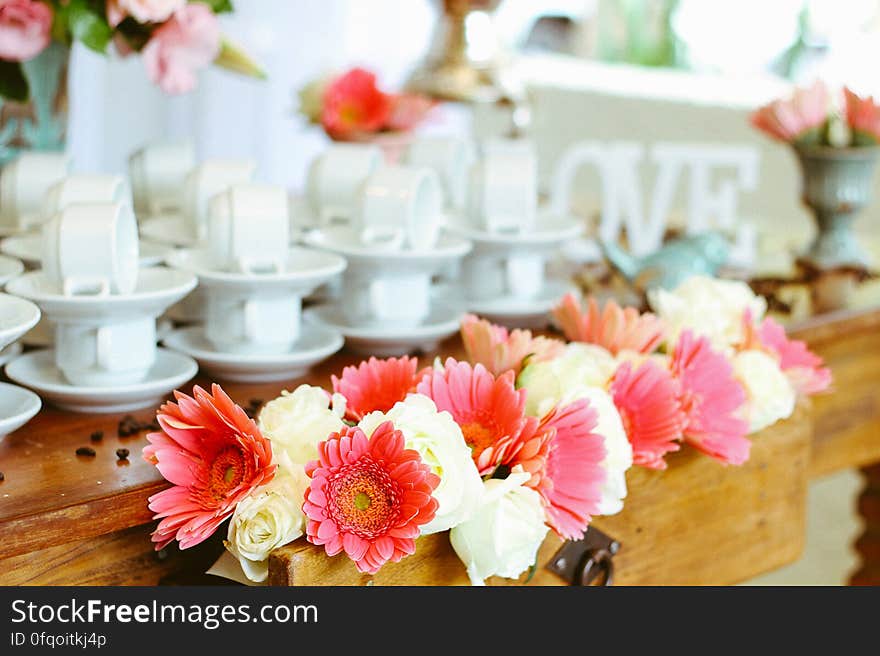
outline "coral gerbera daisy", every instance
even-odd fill
[[[474,366],[448,357],[442,370],[434,369],[418,383],[417,392],[431,398],[439,411],[448,411],[461,428],[465,441],[471,449],[473,458],[481,476],[490,475],[500,464],[511,465],[523,446],[522,437],[532,437],[537,419],[525,417],[526,390],[515,390],[513,372],[509,371],[496,378],[480,363]]]
[[[319,444],[319,459],[306,464],[306,473],[312,480],[305,494],[303,511],[308,519],[306,530],[307,539],[314,544],[324,546],[327,554],[333,556],[344,550],[361,572],[375,574],[387,561],[396,562],[415,552],[415,538],[420,534],[420,527],[434,518],[438,505],[432,494],[441,481],[421,459],[418,451],[404,448],[404,435],[389,421],[379,425],[369,439],[360,427],[346,427]]]
[[[198,544],[213,534],[224,520],[232,515],[237,504],[255,489],[271,481],[275,472],[270,441],[262,435],[254,421],[215,384],[211,394],[196,385],[192,397],[175,391],[176,402],[166,402],[156,415],[163,431],[147,434],[149,443],[143,450],[144,459],[155,464],[160,473],[174,486],[149,497],[149,507],[160,521],[152,536],[156,549],[160,550],[177,538],[182,550]]]
[[[633,463],[653,469],[666,469],[664,454],[681,449],[679,442],[682,436],[682,419],[675,381],[668,370],[649,360],[636,367],[627,362],[620,366],[611,384],[610,393],[618,410],[633,450]]]
[[[346,398],[346,418],[357,422],[372,411],[388,412],[396,403],[405,399],[408,393],[413,390],[419,378],[417,374],[417,359],[406,356],[399,358],[379,359],[372,357],[356,366],[348,366],[344,368],[341,377],[331,376],[333,390]]]
[[[361,68],[355,68],[331,81],[324,90],[321,122],[329,136],[338,140],[351,140],[376,132],[385,127],[391,112],[391,98],[377,87],[375,74]]]
[[[536,476],[526,484],[537,489],[545,503],[548,523],[561,537],[573,540],[581,539],[593,515],[598,514],[606,476],[602,464],[607,454],[602,436],[593,432],[597,425],[598,415],[585,398],[559,408],[555,408],[543,418],[538,430],[547,432],[550,437],[544,469],[536,486],[532,483]]]
[[[713,350],[708,337],[696,337],[689,329],[681,334],[673,352],[670,366],[679,388],[679,400],[683,415],[683,433],[686,441],[702,452],[722,462],[730,464],[741,464],[748,459],[751,443],[747,438],[748,424],[737,415],[746,400],[745,390],[735,378],[731,364],[723,355]]]
[[[595,298],[590,297],[585,311],[574,294],[568,293],[552,311],[566,337],[571,341],[595,344],[603,347],[614,355],[624,350],[646,353],[654,351],[664,339],[665,330],[662,321],[651,313],[640,314],[635,308],[622,308],[612,300],[607,300],[601,310]]]
[[[465,316],[461,323],[461,335],[468,358],[471,362],[481,364],[496,377],[511,369],[518,375],[527,357],[532,363],[551,359],[561,354],[565,345],[559,340],[542,337],[534,337],[529,330],[516,329],[510,332],[505,328],[469,314]]]

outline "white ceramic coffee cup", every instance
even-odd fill
[[[226,353],[257,354],[271,354],[287,352],[300,336],[301,318],[301,298],[291,295],[246,297],[229,294],[226,290],[208,289],[206,296],[206,315],[204,327],[205,336],[218,351]]]
[[[281,187],[257,184],[240,184],[231,186],[227,190],[216,195],[210,200],[207,227],[207,242],[213,264],[221,270],[249,273],[280,272],[284,270],[289,249],[289,237],[290,227],[287,192]]]
[[[532,149],[520,146],[508,145],[503,142],[492,142],[484,146],[482,158],[470,169],[468,200],[468,215],[471,222],[477,228],[493,233],[523,233],[534,228],[536,218],[538,197],[537,184],[537,160]]]
[[[89,387],[134,384],[143,380],[156,360],[156,320],[148,317],[127,322],[96,326],[76,324],[60,324],[56,326],[55,341],[55,360],[56,364],[70,384]]]
[[[128,169],[132,190],[135,210],[139,216],[144,217],[168,211],[178,211],[182,208],[184,183],[186,176],[195,166],[195,150],[191,142],[167,142],[150,144],[134,152],[128,159]]]
[[[461,211],[465,210],[468,187],[468,174],[476,159],[475,145],[467,139],[452,136],[442,137],[420,137],[410,144],[405,154],[405,163],[410,166],[432,168],[437,174],[443,187],[446,207],[454,211]]]
[[[234,184],[248,183],[252,180],[256,167],[255,161],[246,159],[210,159],[195,167],[186,177],[184,197],[184,216],[190,235],[202,242],[207,236],[207,225],[210,199],[215,195],[224,191]]]
[[[44,207],[44,215],[48,218],[71,204],[80,203],[120,203],[128,205],[132,205],[131,192],[127,182],[122,176],[116,175],[86,174],[74,174],[67,177],[55,184],[47,191]]]
[[[67,207],[55,215],[43,228],[43,269],[48,278],[55,283],[64,295],[82,295],[129,294],[135,289],[139,264],[139,255],[137,225],[131,206],[120,203],[80,203]]]
[[[366,245],[399,249],[405,247],[414,250],[427,250],[436,245],[443,215],[443,198],[441,186],[437,175],[432,169],[397,166],[381,167],[365,181],[360,197],[355,223],[362,243]]]
[[[371,279],[355,275],[344,275],[341,294],[341,302],[355,325],[377,327],[392,325],[397,329],[417,327],[430,314],[431,286],[431,277],[429,273],[389,275]]]
[[[323,224],[331,223],[335,220],[350,220],[355,210],[359,194],[366,179],[383,164],[382,150],[376,145],[343,143],[331,145],[312,161],[308,172],[306,191],[312,211],[318,215],[319,221]]]
[[[43,213],[45,196],[50,187],[67,176],[70,166],[70,160],[62,153],[25,153],[5,166],[0,173],[0,226],[7,229],[24,230],[44,222],[46,218]]]
[[[540,254],[526,253],[514,253],[503,258],[493,254],[473,255],[466,258],[461,267],[461,279],[468,297],[473,300],[489,300],[499,298],[513,298],[523,300],[532,300],[540,293],[544,286],[546,258]]]

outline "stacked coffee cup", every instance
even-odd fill
[[[570,282],[549,278],[546,274],[547,264],[565,242],[578,236],[583,230],[582,222],[575,218],[539,208],[538,200],[536,156],[530,142],[520,140],[491,140],[482,144],[479,158],[469,170],[465,210],[452,215],[445,229],[449,233],[473,242],[473,249],[462,265],[460,283],[463,288],[468,310],[499,323],[514,327],[539,327],[547,321],[548,312],[558,299],[573,288]]]
[[[219,379],[252,382],[292,379],[301,375],[312,365],[342,348],[343,340],[336,331],[301,322],[302,298],[341,273],[345,267],[345,260],[337,255],[302,247],[290,247],[290,222],[287,191],[279,187],[246,182],[232,182],[216,194],[209,191],[221,188],[220,181],[235,177],[218,175],[217,167],[212,171],[201,170],[194,178],[200,181],[187,186],[194,191],[190,204],[201,208],[188,216],[205,218],[195,229],[200,237],[198,247],[176,250],[166,261],[173,268],[194,273],[198,278],[204,301],[204,323],[175,330],[163,341],[166,345],[196,358],[204,369]]]
[[[467,145],[455,139],[438,139],[412,148],[403,165],[385,165],[379,148],[360,144],[333,144],[311,164],[308,180],[308,216],[299,218],[302,224],[314,227],[304,237],[307,244],[345,257],[349,264],[335,299],[309,309],[306,314],[310,322],[341,332],[350,348],[380,357],[433,348],[442,339],[457,331],[462,309],[459,304],[439,300],[434,293],[433,278],[463,258],[470,249],[470,242],[457,236],[440,234],[448,206],[457,197],[449,192],[450,180],[457,177],[450,146],[461,146],[462,157],[467,158]],[[450,163],[447,172],[449,180],[425,161]]]
[[[41,270],[29,272],[7,284],[8,292],[33,301],[55,326],[55,348],[26,353],[7,364],[6,373],[11,379],[34,390],[61,407],[77,411],[114,412],[152,406],[195,375],[197,366],[193,359],[156,347],[156,318],[195,287],[196,279],[190,274],[158,267],[139,268],[139,242],[137,224],[130,203],[126,199],[67,203],[43,226]]]

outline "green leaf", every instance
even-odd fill
[[[112,30],[103,14],[96,10],[85,0],[71,0],[66,9],[68,28],[74,39],[78,40],[91,49],[102,54],[106,52],[106,48],[112,37]]]
[[[266,74],[254,60],[241,48],[232,42],[226,36],[221,36],[221,48],[219,53],[214,61],[214,65],[244,75],[260,79],[266,79]]]
[[[28,100],[29,94],[29,90],[28,83],[18,62],[13,62],[0,60],[0,97],[19,102],[24,102]]]
[[[232,12],[234,9],[231,0],[190,0],[193,1],[198,1],[208,5],[215,14]]]

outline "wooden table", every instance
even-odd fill
[[[185,553],[172,548],[155,555],[147,538],[153,527],[146,499],[165,485],[155,469],[139,458],[146,441],[143,434],[122,438],[116,431],[122,415],[79,415],[47,407],[26,426],[0,442],[0,469],[6,477],[0,485],[0,584],[155,584],[161,582],[218,582],[215,578],[200,576],[220,553],[222,536]],[[862,467],[869,482],[859,506],[867,528],[857,547],[864,563],[853,583],[880,583],[880,466],[880,425],[880,309],[825,316],[795,328],[794,335],[807,341],[825,358],[836,374],[836,392],[815,400],[812,457],[806,470],[813,477],[852,467]],[[328,386],[330,374],[362,358],[344,351],[315,369],[305,380],[259,385],[224,384],[224,388],[237,401],[246,406],[252,399],[271,400],[282,390],[304,382]],[[460,354],[460,343],[455,338],[442,345],[442,354]],[[627,532],[612,519],[598,522],[604,529]],[[796,550],[772,561],[774,567],[798,557]],[[95,449],[95,457],[77,456],[76,449],[85,446]],[[152,421],[152,410],[131,413],[142,422]],[[131,454],[126,462],[117,461],[116,449],[127,448]],[[672,469],[656,478],[658,486],[675,477]],[[716,583],[708,573],[689,582]],[[658,580],[638,576],[622,582],[637,583]],[[103,440],[92,443],[90,435],[103,430]],[[634,476],[654,479],[654,473],[635,471]],[[714,545],[706,541],[706,558],[714,554]],[[639,536],[626,534],[630,545]],[[210,381],[200,377],[196,382],[206,385]],[[427,354],[422,360],[427,363],[435,354]]]

